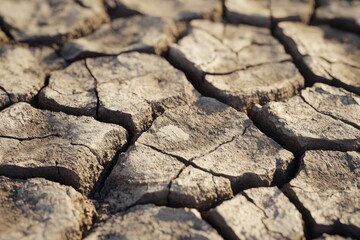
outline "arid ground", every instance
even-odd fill
[[[92,0],[0,0],[0,240],[83,239],[160,239],[360,239],[360,0]]]

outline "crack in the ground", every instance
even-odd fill
[[[2,30],[5,34],[8,39],[13,41],[14,39],[13,35],[10,32],[11,26],[7,23],[5,21],[3,18],[3,17],[0,16],[0,30]]]
[[[316,57],[321,59],[332,65],[333,64],[337,64],[337,63],[349,66],[350,67],[355,68],[360,70],[360,67],[359,66],[344,62],[345,61],[332,61],[326,58],[326,57],[314,55],[316,56],[314,56],[307,54],[307,56],[312,57]],[[304,54],[303,58],[305,56]],[[331,75],[330,73],[329,75]]]
[[[96,113],[95,112],[96,116],[96,119],[99,120],[99,116],[100,100],[98,90],[98,81],[92,72],[89,66],[88,67],[87,61],[88,60],[84,59],[84,64],[89,73],[92,77],[95,83],[94,92],[97,100]]]
[[[304,207],[304,206],[297,197],[292,197],[296,195],[290,187],[285,187],[287,188],[282,188],[280,189],[282,192],[296,208],[302,216],[302,217],[304,224],[304,231],[306,239],[312,239],[311,235],[312,235],[313,230],[313,226],[316,224],[309,210]]]
[[[213,149],[208,152],[198,157],[194,157],[188,160],[179,156],[170,154],[148,145],[144,145],[162,153],[175,158],[180,161],[184,163],[184,165],[173,179],[169,183],[168,188],[170,194],[171,185],[173,181],[177,179],[185,168],[190,165],[203,171],[211,174],[214,185],[217,192],[219,190],[216,188],[215,179],[216,176],[228,178],[234,178],[231,176],[224,175],[217,173],[202,168],[193,163],[193,160],[210,154],[218,149],[222,146],[229,143],[233,142],[240,134],[235,136],[230,140],[224,142],[220,144]],[[94,90],[97,100],[96,117],[99,121],[98,111],[100,103],[97,89],[98,85],[98,82],[88,66],[85,58],[85,65],[87,69],[95,81],[96,85]],[[0,136],[0,138],[6,138],[15,139],[20,141],[24,141],[36,139],[41,139],[54,136],[55,137],[61,136],[56,134],[52,134],[47,136],[30,138],[22,138],[24,139],[8,136]],[[249,66],[244,69],[239,69],[229,73],[219,74],[211,74],[214,75],[225,75],[230,74],[234,72],[244,70],[262,65],[269,64],[273,64],[274,62],[264,63],[257,65]],[[223,11],[222,14],[223,18],[226,18],[226,7],[225,0],[218,0],[221,2]],[[73,145],[86,147],[88,149],[98,158],[99,156],[93,152],[93,150],[87,146],[83,144],[78,144],[70,143]],[[116,159],[114,162],[114,166],[110,167],[108,171],[110,173],[115,165],[117,161],[117,157],[120,152],[127,151],[122,149],[115,155]],[[73,0],[82,7],[89,8],[80,0]],[[60,168],[57,162],[56,163],[59,178],[61,178]],[[135,203],[128,207],[127,207],[125,211],[139,204]],[[7,36],[8,34],[10,39],[14,38],[6,31],[4,31]],[[242,134],[243,135],[247,132],[248,127],[245,128]],[[285,60],[279,61],[279,63],[291,61],[292,60]],[[104,176],[103,183],[106,181],[107,177]],[[223,30],[225,34],[226,28],[226,24]],[[45,82],[45,86],[39,91],[40,94],[41,90],[47,85]],[[257,205],[253,203],[256,207],[260,209]],[[261,209],[265,214],[263,214],[267,217],[266,213]],[[266,224],[263,222],[264,226],[267,228]],[[273,140],[275,138],[269,137]],[[4,90],[5,93],[9,94]],[[3,89],[0,87],[1,91]],[[307,101],[306,103],[310,105]],[[100,176],[98,180],[100,181]],[[223,42],[223,39],[220,41]],[[11,101],[10,96],[9,99]],[[156,117],[153,118],[156,119]]]
[[[0,87],[1,92],[2,91],[7,95],[9,103],[3,106],[1,106],[0,110],[3,110],[1,109],[5,108],[13,103],[12,99],[11,101],[11,96],[6,90],[6,89],[1,86]]]
[[[59,179],[63,179],[61,175],[60,166],[59,168],[59,164],[56,160],[55,163],[56,166]]]
[[[195,168],[210,174],[219,177],[223,177],[229,179],[235,178],[234,177],[224,174],[214,172],[210,170],[205,169],[192,162],[193,160],[198,158],[199,157],[194,157],[189,160],[177,155],[169,153],[153,146],[147,144],[141,143],[141,144],[150,148],[165,155],[172,157],[183,163],[186,167],[189,166],[191,166]],[[204,155],[206,155],[205,153]]]
[[[90,7],[85,4],[84,3],[82,0],[74,0],[74,3],[78,5],[83,8],[90,9],[92,8]]]
[[[221,17],[222,19],[226,19],[227,8],[226,5],[226,0],[218,0],[218,1],[220,5]]]
[[[167,197],[166,195],[167,205],[170,206],[171,204],[170,197],[171,189],[173,182],[174,181],[180,177],[181,173],[185,170],[187,166],[184,163],[184,165],[178,172],[169,182],[168,187],[167,185],[168,190]]]
[[[355,94],[359,95],[359,92],[353,89],[357,87],[356,86],[352,86],[345,83],[339,79],[334,76],[331,72],[320,64],[319,64],[322,70],[326,72],[329,75],[331,79],[327,79],[324,77],[319,77],[324,79],[324,81],[314,81],[314,83],[318,82],[322,82],[326,84],[330,85],[334,87],[346,89],[346,90]],[[322,57],[318,57],[325,61],[329,64],[332,65],[338,63],[343,64],[349,67],[355,68],[360,70],[360,67],[343,62],[342,61],[332,62]],[[300,60],[304,62],[303,64],[306,65],[303,59],[303,58]],[[311,58],[313,56],[308,55],[307,56]],[[316,75],[313,73],[312,73],[312,74]]]
[[[104,166],[104,170],[103,171],[98,178],[91,191],[90,196],[94,199],[102,203],[101,194],[100,194],[104,186],[107,179],[116,165],[118,161],[119,157],[120,154],[127,151],[131,145],[130,146],[130,141],[128,138],[128,142],[121,148],[117,149],[117,150],[110,162],[109,162]],[[97,157],[99,155],[95,154],[93,154]]]
[[[27,141],[40,140],[50,138],[62,138],[61,134],[56,133],[54,134],[49,134],[44,136],[36,137],[21,138],[12,136],[6,136],[0,135],[0,139],[1,138],[16,140],[22,142]],[[75,146],[81,146],[87,148],[97,159],[99,163],[101,162],[101,158],[97,152],[88,146],[84,144],[78,143],[74,143],[71,139],[70,145]]]
[[[293,155],[296,155],[297,153],[292,151],[286,146],[282,144],[284,142],[280,139],[282,138],[272,129],[267,127],[264,127],[263,125],[258,119],[253,112],[253,110],[249,109],[247,112],[247,116],[251,119],[255,127],[258,129],[269,138],[271,139],[281,146],[282,148],[287,150],[293,153]]]
[[[235,51],[236,50],[233,50],[234,54],[235,52],[238,57],[240,53],[245,50],[251,47],[255,46],[259,47],[266,46],[274,46],[278,44],[276,43],[261,43],[255,42],[251,40],[251,42],[247,45],[243,47],[242,48]]]
[[[349,125],[359,130],[360,130],[360,127],[356,125],[356,124],[345,120],[332,115],[327,113],[323,112],[320,111],[316,108],[310,103],[308,102],[302,94],[301,92],[299,95],[304,102],[310,107],[318,113],[322,115],[324,115],[330,117],[335,120],[338,121],[342,122],[347,125]]]
[[[229,140],[223,142],[218,145],[212,149],[198,156],[192,157],[194,158],[189,159],[189,162],[193,162],[195,159],[199,159],[216,151],[223,146],[228,144],[232,142],[241,135],[243,135],[245,132],[247,128],[245,128],[242,134],[238,134],[234,136]]]
[[[293,153],[294,158],[288,167],[287,172],[287,177],[286,181],[281,184],[275,184],[273,179],[273,183],[272,185],[276,186],[280,189],[285,185],[291,182],[297,175],[300,169],[301,163],[301,159],[305,152],[300,152],[298,153]],[[274,178],[275,180],[275,175]]]
[[[311,70],[307,69],[306,65],[303,59],[306,55],[301,54],[298,49],[297,45],[298,45],[293,39],[285,35],[285,34],[282,29],[281,29],[275,24],[271,30],[271,33],[274,38],[277,39],[280,44],[284,47],[285,51],[292,59],[292,61],[303,77],[305,81],[305,87],[309,87],[313,85],[314,81],[315,83],[317,81],[313,79],[313,76],[309,76],[309,71],[313,74]]]
[[[352,237],[357,238],[357,236],[353,236],[349,231],[349,229],[358,229],[358,227],[351,225],[342,224],[339,220],[330,225],[317,224],[310,211],[303,205],[301,201],[297,196],[292,188],[297,188],[307,193],[319,193],[318,191],[314,192],[305,190],[299,186],[287,185],[280,189],[289,200],[295,206],[302,216],[305,226],[305,235],[307,239],[311,239],[316,238],[321,236],[321,234],[325,233],[333,235],[337,235],[347,237]],[[316,225],[320,230],[315,231]]]
[[[213,149],[199,156],[196,156],[189,159],[186,159],[180,156],[173,154],[167,152],[156,147],[147,144],[141,143],[141,144],[150,148],[165,155],[175,158],[186,166],[191,166],[197,169],[216,177],[226,178],[226,179],[230,180],[233,194],[235,194],[246,189],[253,188],[253,186],[242,187],[242,188],[237,186],[238,179],[240,179],[245,176],[254,173],[246,172],[239,176],[234,176],[226,174],[213,171],[200,166],[193,161],[212,153],[222,146],[228,144],[232,142],[241,135],[245,134],[247,130],[251,125],[250,125],[246,127],[245,127],[242,133],[232,137],[232,139],[224,142],[220,144]],[[259,181],[262,181],[260,177],[259,177],[255,174],[259,179]],[[266,186],[262,184],[261,184],[261,186]]]
[[[215,229],[222,238],[227,240],[238,239],[239,239],[236,234],[230,226],[217,223],[214,219],[211,218],[208,212],[201,212],[201,215],[202,219],[214,229]],[[221,215],[218,214],[217,217],[222,219],[222,222],[225,222]]]
[[[49,86],[49,85],[51,74],[47,74],[44,79],[44,82],[42,86],[37,93],[33,98],[33,100],[31,104],[32,106],[36,108],[39,107],[39,109],[42,109],[38,106],[40,106],[39,101],[40,103],[39,97],[40,93],[47,87]]]
[[[245,71],[254,67],[258,67],[263,65],[281,63],[291,62],[295,63],[291,60],[291,56],[287,59],[278,61],[261,63],[259,64],[249,65],[245,67],[241,68],[225,73],[213,73],[201,72],[200,75],[196,73],[197,69],[193,68],[189,69],[186,69],[175,61],[174,61],[167,55],[166,59],[173,67],[183,72],[188,80],[197,91],[203,96],[214,98],[219,101],[236,110],[240,111],[234,107],[229,105],[228,98],[233,98],[238,96],[232,95],[226,91],[221,91],[225,96],[220,96],[217,94],[213,93],[213,91],[219,90],[213,87],[211,83],[207,84],[202,84],[207,81],[205,80],[206,76],[217,76],[228,75],[240,71]],[[295,90],[299,88],[293,85]]]
[[[201,155],[190,158],[188,161],[192,163],[195,159],[198,159],[210,154],[216,151],[223,146],[228,144],[234,141],[240,136],[246,135],[245,134],[248,128],[250,128],[252,124],[250,123],[247,124],[249,125],[244,126],[244,129],[241,134],[237,134],[234,136],[229,140],[225,141],[221,143],[217,146],[205,153],[201,154]]]
[[[6,136],[0,135],[0,138],[3,138],[15,140],[22,142],[20,141],[29,141],[43,139],[54,137],[61,137],[61,135],[59,134],[51,134],[47,135],[38,137],[33,137],[23,138],[12,136]]]
[[[223,45],[229,50],[232,51],[232,49],[227,45],[223,43],[224,39],[219,37],[203,28],[196,26],[190,26],[188,30],[190,31],[194,29],[195,30],[197,30],[207,34],[213,38],[214,38]],[[223,37],[226,32],[226,24],[224,24],[222,28],[222,35]],[[201,44],[201,41],[197,41],[195,42]],[[190,36],[189,34],[188,34],[183,37]]]
[[[263,208],[259,207],[255,202],[249,195],[244,192],[242,192],[241,195],[243,196],[251,203],[260,211],[261,211],[264,216],[264,217],[261,218],[261,221],[263,225],[268,232],[272,232],[273,233],[278,234],[283,238],[281,239],[286,239],[286,238],[281,232],[272,230],[268,227],[264,220],[266,219],[270,219],[269,217]]]
[[[270,15],[270,31],[273,36],[273,31],[275,30],[277,26],[277,21],[276,23],[274,16],[273,18],[273,13],[271,5],[272,5],[272,1],[274,0],[268,0],[269,9]]]
[[[309,4],[312,6],[311,11],[310,17],[309,20],[309,24],[313,23],[315,21],[316,17],[316,10],[319,6],[320,5],[318,0],[309,0]]]
[[[331,65],[336,63],[343,64],[349,67],[355,68],[356,69],[360,69],[360,67],[353,64],[348,63],[341,61],[331,61],[326,58],[322,56],[313,55],[309,54],[300,54],[298,44],[304,49],[308,49],[300,42],[296,42],[290,37],[285,34],[282,29],[278,28],[278,26],[274,26],[274,29],[272,29],[272,35],[284,46],[286,53],[291,56],[295,65],[305,80],[305,87],[311,87],[314,83],[319,82],[325,83],[331,85],[335,87],[340,87],[345,89],[356,94],[359,94],[353,88],[353,87],[344,83],[340,80],[334,77],[329,70],[320,65],[322,70],[323,70],[333,79],[327,79],[326,77],[318,76],[311,70],[305,62],[304,58],[308,57],[313,58],[319,58]]]
[[[10,101],[11,101],[11,99],[10,95],[6,90],[6,89],[1,86],[0,85],[0,90],[1,90],[7,94]]]
[[[264,62],[256,64],[248,65],[245,66],[240,68],[237,68],[231,71],[222,73],[218,73],[204,72],[206,76],[207,75],[220,76],[228,75],[232,74],[236,72],[249,70],[253,68],[269,65],[280,63],[294,62],[290,59],[292,57],[289,57],[289,59],[280,60],[278,61]]]
[[[247,129],[251,127],[252,124],[249,122],[244,128],[242,132],[231,137],[231,139],[227,140],[224,141],[220,143],[212,149],[211,149],[204,153],[198,156],[191,157],[190,159],[186,159],[178,155],[169,153],[166,151],[160,149],[151,145],[143,143],[140,144],[142,144],[153,149],[154,150],[166,155],[170,156],[177,159],[183,163],[188,165],[192,165],[194,160],[197,159],[201,158],[214,152],[219,149],[219,148],[232,142],[237,138],[240,136],[242,136],[246,133]]]
[[[165,151],[151,145],[139,142],[143,145],[152,149],[165,155],[169,156],[178,160],[187,166],[189,166],[190,162],[189,160],[177,155],[169,153]]]

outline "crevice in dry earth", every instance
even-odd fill
[[[6,89],[1,86],[0,85],[0,90],[1,90],[6,93],[9,99],[10,102],[11,100],[11,96],[10,95],[6,90]]]
[[[174,158],[176,159],[186,166],[184,167],[191,166],[204,172],[211,174],[212,176],[225,178],[230,180],[231,184],[232,191],[235,196],[238,193],[247,189],[259,187],[265,187],[269,185],[266,180],[262,180],[259,176],[253,173],[247,172],[239,176],[234,177],[234,176],[216,172],[209,169],[204,168],[194,163],[194,160],[205,156],[225,144],[231,143],[238,135],[231,140],[223,143],[218,146],[213,150],[209,152],[198,157],[195,157],[188,160],[180,156],[168,153],[167,152],[150,145],[144,144],[143,145],[163,154]],[[245,182],[244,178],[250,181],[246,184],[239,185],[239,182]],[[293,174],[292,172],[288,175],[292,176]],[[246,130],[245,127],[244,134]],[[177,178],[173,179],[174,180]]]
[[[260,119],[256,118],[254,114],[252,109],[249,109],[247,112],[248,117],[250,118],[255,126],[256,127],[263,133],[268,137],[273,140],[283,148],[293,153],[295,156],[300,154],[302,153],[301,151],[297,152],[294,152],[282,144],[283,141],[282,141],[280,136],[272,129],[267,127],[263,127],[263,126],[259,120]]]
[[[42,109],[40,106],[39,102],[40,102],[39,96],[42,91],[47,87],[49,86],[49,82],[50,80],[51,74],[47,74],[45,77],[43,86],[40,89],[34,97],[33,99],[35,99],[29,103],[35,108]]]
[[[100,101],[98,91],[98,81],[92,72],[87,63],[87,61],[85,58],[84,63],[86,68],[92,77],[95,82],[95,86],[94,90],[96,97],[97,101],[96,114],[96,119],[99,120],[99,116],[98,112],[99,114]]]
[[[304,152],[294,154],[293,152],[294,157],[292,161],[289,165],[286,171],[286,181],[280,183],[275,181],[275,180],[277,177],[277,173],[275,172],[272,184],[270,185],[275,186],[276,186],[280,189],[285,185],[289,183],[295,178],[298,173],[300,167],[301,159],[304,153]]]
[[[168,185],[168,191],[166,199],[167,199],[167,205],[170,206],[171,206],[171,202],[169,196],[170,196],[171,188],[173,181],[175,181],[181,174],[187,166],[185,164],[178,172],[175,177],[173,177],[170,181]]]
[[[7,89],[5,89],[1,86],[0,85],[0,90],[2,91],[7,95],[8,99],[9,102],[6,104],[2,106],[0,106],[0,111],[4,109],[13,104],[13,103],[11,99],[11,95],[5,90]]]
[[[201,212],[202,219],[208,223],[211,227],[215,229],[222,238],[228,240],[237,240],[239,239],[236,234],[231,227],[227,225],[225,219],[223,219],[223,217],[215,212],[211,214],[210,214],[207,212]]]
[[[254,205],[259,211],[261,211],[264,216],[265,217],[261,219],[261,221],[263,225],[266,229],[268,232],[272,232],[276,234],[279,234],[283,239],[287,239],[286,238],[281,232],[270,230],[272,229],[269,229],[267,225],[264,221],[264,219],[269,219],[269,217],[265,211],[255,203],[253,199],[248,196],[245,192],[242,192],[241,195],[243,195],[247,200],[248,201]]]
[[[312,10],[309,21],[309,24],[313,24],[316,18],[316,10],[319,6],[320,5],[318,0],[308,0],[310,5],[311,3],[313,7]]]
[[[144,145],[156,151],[168,156],[172,157],[176,159],[182,163],[187,167],[187,166],[191,166],[195,168],[210,174],[219,177],[223,177],[228,179],[232,179],[233,177],[228,175],[214,172],[210,170],[205,169],[199,166],[192,162],[195,159],[199,157],[195,157],[189,160],[186,159],[177,155],[176,155],[169,153],[166,152],[153,146],[141,143]],[[205,154],[201,156],[205,156],[207,154]],[[226,144],[225,142],[224,144]]]
[[[338,221],[334,223],[336,224],[330,225],[325,225],[317,224],[312,216],[310,211],[305,207],[297,197],[295,192],[291,189],[295,186],[290,187],[290,185],[285,185],[281,190],[286,196],[295,206],[301,214],[305,225],[305,235],[307,239],[313,239],[319,237],[325,233],[332,235],[338,235],[346,237],[351,237],[356,239],[359,236],[355,234],[360,232],[360,229],[355,226],[351,225],[344,225]]]
[[[226,18],[227,9],[226,6],[226,0],[217,0],[220,2],[221,10],[221,17],[224,21]]]
[[[4,21],[3,17],[0,16],[0,28],[5,34],[9,40],[14,40],[14,38],[10,32],[11,26],[7,23]]]
[[[337,117],[330,114],[325,113],[318,110],[310,103],[305,99],[301,93],[299,95],[305,103],[317,112],[317,113],[328,116],[337,121],[340,121],[357,129],[360,130],[360,127],[353,123],[342,119],[338,118]]]
[[[131,145],[130,144],[130,140],[128,140],[128,143],[120,149],[117,150],[114,156],[111,161],[110,161],[104,166],[104,170],[102,171],[89,195],[90,195],[91,198],[100,202],[102,202],[100,193],[104,186],[107,179],[111,173],[118,161],[119,156],[122,152],[126,152]]]
[[[22,141],[30,141],[40,139],[44,139],[52,137],[62,137],[58,134],[50,134],[48,135],[36,137],[22,138],[11,136],[0,136],[0,138],[4,138],[9,139],[17,140],[21,142]]]
[[[305,81],[305,87],[310,87],[316,82],[324,82],[324,79],[320,77],[316,77],[312,72],[306,65],[303,59],[304,56],[303,56],[298,52],[297,45],[292,39],[286,36],[282,36],[280,35],[284,33],[280,33],[281,29],[276,26],[275,25],[271,32],[273,37],[279,41],[283,46],[287,54],[289,54],[292,58],[294,64],[299,71],[303,77]]]
[[[243,71],[258,67],[268,65],[280,63],[292,62],[291,59],[286,59],[284,60],[268,62],[259,63],[259,64],[248,65],[244,67],[240,68],[238,68],[234,70],[228,72],[222,73],[213,73],[205,72],[206,75],[210,75],[219,76],[228,75],[239,71]]]
[[[90,8],[90,7],[85,5],[82,1],[83,0],[74,0],[74,3],[78,5],[83,8]]]

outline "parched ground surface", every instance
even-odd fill
[[[360,239],[360,0],[155,0],[151,1],[111,0],[0,0],[0,240],[28,239],[249,239]]]

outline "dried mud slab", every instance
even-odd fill
[[[117,19],[110,23],[105,24],[92,34],[85,37],[70,41],[64,44],[60,54],[67,60],[71,60],[71,61],[82,58],[104,55],[117,55],[124,52],[136,51],[161,54],[168,46],[171,43],[175,40],[175,37],[178,33],[174,22],[155,17],[143,16],[132,16],[134,17]]]
[[[176,158],[145,146],[139,143],[135,143],[127,152],[120,155],[117,163],[105,183],[101,193],[110,212],[122,211],[136,204],[153,203],[159,205],[167,205],[196,208],[201,210],[209,208],[220,201],[232,197],[232,192],[230,182],[227,178],[216,177],[206,172],[194,168],[190,166],[186,168],[184,164]]]
[[[360,154],[357,152],[316,151],[308,151],[302,157],[299,171],[296,177],[289,184],[285,185],[283,189],[288,197],[292,200],[302,212],[305,217],[310,229],[312,237],[319,237],[322,233],[339,234],[346,236],[351,236],[357,238],[360,234],[360,220],[359,215],[360,203],[359,178]]]
[[[100,118],[110,122],[121,124],[134,133],[137,133],[146,130],[151,124],[155,116],[167,109],[193,101],[198,94],[192,86],[187,80],[184,74],[170,65],[167,61],[155,55],[132,53],[120,55],[116,57],[107,57],[91,59],[87,60],[88,67],[97,81],[97,89],[99,100],[99,106],[98,113]]]
[[[32,1],[24,0],[2,0],[0,3],[0,15],[8,31],[16,41],[35,43],[60,43],[68,39],[75,38],[88,34],[94,30],[108,19],[101,0],[80,0],[76,1],[70,0],[36,0]]]
[[[157,151],[138,143],[136,143],[130,147],[126,153],[120,154],[117,163],[109,176],[105,182],[101,194],[105,199],[105,203],[109,205],[109,209],[111,212],[122,211],[136,204],[153,203],[159,205],[163,205],[167,204],[167,197],[169,193],[169,185],[171,180],[175,178],[184,166],[185,165],[175,158]]]
[[[312,14],[313,14],[315,1],[313,0],[271,0],[270,3],[271,14],[273,19],[275,22],[288,21],[294,21],[309,22],[310,19]]]
[[[255,66],[290,60],[291,58],[285,51],[281,44],[274,38],[272,37],[269,29],[243,25],[236,25],[212,22],[205,20],[195,20],[191,22],[191,26],[187,34],[178,43],[171,46],[170,53],[170,58],[179,65],[186,69],[192,70],[195,76],[203,74],[225,74]]]
[[[263,27],[270,27],[271,23],[270,1],[266,0],[226,0],[226,10],[225,14],[228,21],[234,23],[241,23],[253,25]]]
[[[213,23],[208,21],[199,20],[191,22],[191,28],[188,34],[176,44],[171,45],[170,52],[170,61],[178,67],[186,72],[195,86],[206,95],[214,97],[239,110],[243,110],[250,107],[255,103],[259,103],[263,104],[272,100],[283,100],[292,96],[298,92],[304,85],[304,80],[293,63],[290,61],[291,57],[285,53],[283,46],[274,38],[272,37],[269,29],[259,28],[243,25],[238,26],[234,25],[227,25],[220,23]]]
[[[193,19],[214,17],[214,15],[220,15],[219,1],[215,0],[170,0],[163,0],[141,1],[141,2],[130,0],[105,0],[106,6],[108,7],[110,15],[114,18],[127,16],[135,14],[139,14],[176,20],[185,20],[185,21]]]
[[[274,137],[283,145],[295,152],[301,152],[307,150],[312,150],[321,149],[325,150],[356,151],[360,149],[360,130],[354,127],[332,117],[321,113],[317,111],[303,100],[300,96],[296,96],[285,102],[271,102],[262,107],[258,105],[254,106],[251,114],[253,119],[261,129],[265,129],[267,133]],[[342,112],[336,112],[338,115]]]
[[[118,56],[110,57],[102,57],[75,62],[65,69],[59,71],[53,72],[49,80],[49,84],[39,95],[40,101],[40,105],[48,109],[59,111],[63,111],[70,114],[77,115],[97,116],[104,121],[120,124],[135,134],[145,130],[150,126],[155,116],[161,113],[165,109],[184,104],[195,99],[198,94],[188,81],[183,73],[173,67],[165,60],[155,55],[135,53],[125,53]]]
[[[271,188],[261,188],[251,189],[241,193],[230,200],[224,202],[214,209],[205,214],[206,218],[227,239],[262,239],[266,238],[271,239],[303,239],[304,235],[302,217],[295,207],[277,187]]]
[[[166,240],[175,239],[222,239],[214,229],[209,224],[202,220],[199,212],[193,209],[176,209],[164,207],[159,207],[152,205],[145,205],[132,208],[126,212],[117,214],[110,217],[105,223],[94,230],[85,240],[125,238],[126,239],[135,239],[141,237],[141,239],[162,239]]]
[[[86,65],[85,60],[81,60],[72,64],[65,69],[52,72],[49,80],[49,84],[39,93],[39,105],[43,108],[55,111],[62,111],[74,115],[84,115],[96,117],[97,109],[96,80],[93,78]]]
[[[68,185],[72,186],[77,190],[85,194],[90,193],[100,175],[112,160],[116,152],[122,149],[127,142],[127,133],[125,129],[119,126],[97,122],[93,119],[88,117],[77,117],[64,114],[35,109],[26,103],[18,103],[0,112],[0,175],[16,178],[26,178],[41,177]]]
[[[224,177],[215,176],[207,172],[201,170],[192,166],[187,166],[171,183],[170,192],[168,196],[168,200],[170,205],[178,207],[188,207],[195,208],[201,211],[207,210],[211,208],[225,200],[229,199],[233,197],[233,193],[230,180]]]
[[[3,92],[1,99],[2,99],[0,109],[9,104],[9,102],[14,103],[21,101],[31,101],[45,83],[45,75],[40,65],[39,61],[30,50],[24,47],[17,47],[10,46],[0,49],[0,63],[1,67],[0,72],[0,92]],[[5,96],[4,91],[7,96],[7,101]]]
[[[307,88],[302,91],[301,95],[306,102],[319,112],[332,117],[343,121],[353,126],[358,129],[360,129],[360,97],[353,93],[347,91],[341,88],[337,88],[324,84],[320,83],[316,83],[312,88]]]
[[[334,29],[328,26],[309,26],[299,23],[281,22],[275,33],[282,41],[296,60],[300,62],[302,72],[311,83],[316,82],[323,82],[338,85],[350,91],[360,94],[360,63],[358,59],[360,59],[360,37],[354,34]]]
[[[46,73],[47,74],[54,70],[59,69],[65,66],[65,61],[56,54],[55,50],[49,47],[42,47],[38,48],[22,46],[16,46],[8,45],[1,49],[0,50],[0,64],[2,67],[0,71],[0,110],[14,103],[23,101],[28,102],[32,102],[40,90],[45,84]]]
[[[91,202],[86,199],[72,188],[42,179],[18,180],[0,177],[0,240],[13,239],[81,239],[84,230],[90,230],[93,216],[95,213],[95,209]]]
[[[300,89],[304,87],[304,80],[300,73],[292,62],[288,61],[289,62],[269,64],[250,68],[225,75],[206,75],[205,80],[202,85],[205,92],[238,110],[244,110],[252,107],[255,103],[264,104],[270,101],[283,100],[291,97],[297,94]]]
[[[157,150],[165,154],[175,157],[187,163],[190,163],[199,168],[215,175],[227,178],[232,182],[232,187],[236,190],[259,186],[269,186],[274,182],[279,183],[284,182],[287,177],[288,170],[291,166],[293,155],[289,152],[285,150],[273,140],[267,137],[255,127],[245,114],[236,111],[230,107],[221,103],[214,99],[202,97],[193,104],[184,106],[169,110],[155,120],[150,129],[142,134],[138,140],[138,142]]]
[[[325,0],[319,0],[319,5],[316,10],[316,21],[323,23],[330,23],[332,26],[359,34],[360,34],[360,14],[359,16],[360,8],[360,2],[356,0],[352,1]]]

